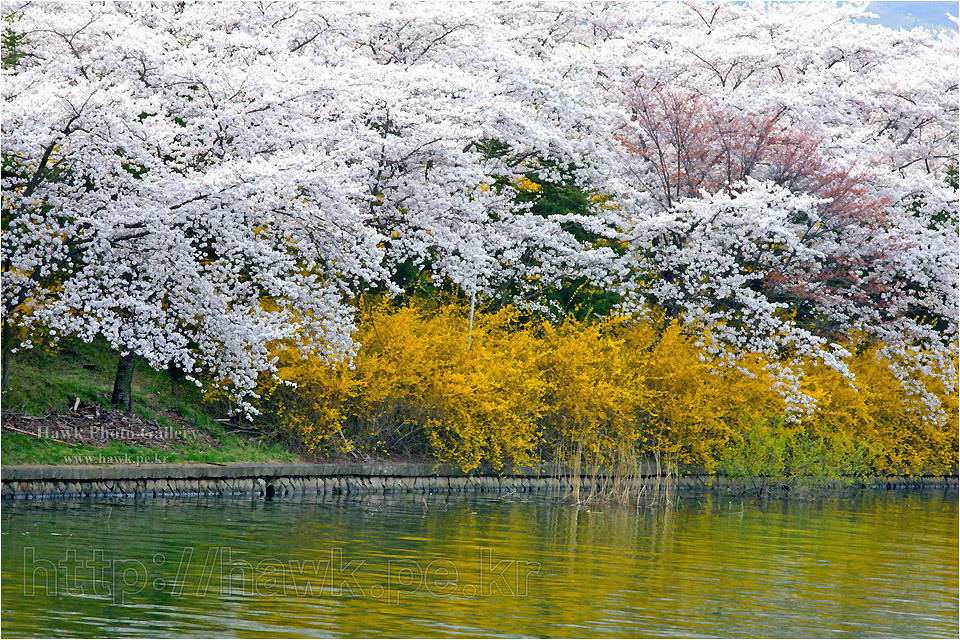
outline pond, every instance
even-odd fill
[[[755,500],[711,494],[685,497],[674,509],[577,507],[545,495],[410,495],[316,500],[189,499],[5,502],[2,509],[2,633],[5,637],[228,636],[700,636],[837,637],[862,636],[955,637],[958,623],[958,495],[956,489],[904,493],[880,491],[803,500]]]

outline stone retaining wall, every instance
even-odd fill
[[[550,476],[549,468],[515,470],[503,475],[488,473],[465,474],[451,466],[410,463],[371,464],[200,464],[188,465],[166,464],[131,466],[11,466],[2,468],[2,497],[32,499],[72,497],[144,497],[222,495],[244,495],[261,497],[363,493],[428,492],[465,492],[540,491],[564,486],[559,478]]]
[[[133,466],[8,466],[2,467],[2,499],[36,499],[130,497],[245,496],[269,498],[287,496],[324,496],[341,494],[387,493],[534,492],[546,491],[567,492],[572,490],[574,482],[567,470],[549,466],[511,470],[497,473],[485,468],[468,475],[449,465],[409,463],[239,464],[156,464]],[[877,478],[854,484],[864,487],[888,489],[940,487],[957,488],[957,476],[895,478]],[[673,480],[676,487],[745,491],[752,488],[750,481],[692,475]],[[602,485],[606,479],[583,475],[580,479],[580,495],[587,495],[595,485]],[[643,470],[642,484],[654,486],[662,481],[652,466]]]

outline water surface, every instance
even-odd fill
[[[2,509],[2,634],[7,637],[196,636],[577,636],[956,637],[958,625],[958,492],[927,491],[909,493],[875,492],[810,500],[761,501],[712,495],[686,499],[675,509],[578,508],[545,496],[373,496],[350,500],[155,499],[5,503]]]

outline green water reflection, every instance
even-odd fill
[[[344,501],[239,500],[217,499],[24,503],[2,505],[2,632],[5,637],[52,636],[321,636],[418,635],[441,636],[933,636],[956,637],[958,621],[958,499],[955,491],[900,494],[884,492],[802,501],[754,501],[708,496],[686,499],[678,509],[657,511],[610,508],[589,512],[545,497],[405,496]]]

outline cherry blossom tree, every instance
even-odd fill
[[[169,9],[148,15],[155,25],[121,8],[30,5],[17,22],[27,41],[20,64],[5,77],[4,175],[4,323],[39,324],[54,338],[72,334],[87,340],[102,334],[122,355],[113,400],[130,408],[129,386],[133,355],[143,356],[154,367],[176,366],[189,374],[206,369],[243,399],[271,366],[268,345],[280,339],[297,339],[331,360],[342,360],[353,349],[351,312],[346,303],[357,281],[379,279],[382,255],[373,232],[361,224],[358,193],[338,177],[350,174],[349,160],[319,146],[309,127],[317,115],[299,99],[300,86],[271,81],[281,69],[200,45]]]
[[[812,405],[800,391],[799,365],[814,360],[844,370],[839,337],[854,333],[883,343],[900,378],[909,385],[931,372],[951,380],[957,333],[956,173],[957,81],[947,61],[957,58],[957,35],[896,31],[858,22],[865,8],[852,4],[554,3],[352,5],[280,2],[77,5],[5,3],[3,159],[3,363],[16,343],[103,336],[122,356],[115,401],[128,406],[132,359],[211,378],[247,407],[259,378],[272,372],[271,348],[290,340],[335,364],[351,358],[354,298],[370,288],[398,294],[410,272],[477,297],[509,297],[548,309],[557,290],[578,281],[622,295],[624,313],[658,306],[700,331],[713,351],[758,349],[779,362],[776,374],[798,412]]]
[[[560,78],[511,47],[507,25],[495,15],[388,8],[369,13],[334,5],[246,4],[226,10],[218,5],[122,5],[74,9],[35,3],[11,8],[22,56],[5,74],[4,324],[40,328],[48,338],[103,336],[122,353],[114,400],[128,407],[131,361],[139,354],[152,366],[210,372],[241,399],[251,394],[259,374],[270,370],[269,345],[295,338],[336,362],[352,352],[350,298],[371,285],[386,284],[397,265],[410,262],[471,293],[493,292],[506,281],[548,282],[588,270],[599,277],[610,250],[585,243],[568,230],[572,215],[537,216],[515,197],[515,184],[535,167],[575,167],[565,179],[586,181],[576,170],[595,143],[577,130],[588,112],[569,109],[570,96],[544,94]],[[488,140],[509,149],[509,158],[487,152]]]
[[[618,49],[637,64],[619,66],[625,109],[632,119],[619,136],[632,160],[625,166],[641,191],[630,237],[638,253],[633,285],[640,301],[666,305],[723,344],[756,349],[783,358],[783,383],[796,407],[812,407],[812,399],[802,397],[796,374],[803,360],[820,359],[842,370],[836,338],[854,333],[887,344],[892,366],[906,383],[933,372],[949,385],[955,385],[957,318],[957,237],[955,220],[956,190],[947,184],[950,162],[956,158],[957,82],[941,61],[956,58],[957,35],[934,37],[922,31],[899,32],[855,22],[863,7],[796,4],[772,6],[686,3],[666,6],[662,13],[624,33]],[[933,397],[918,388],[918,396],[929,402]]]

